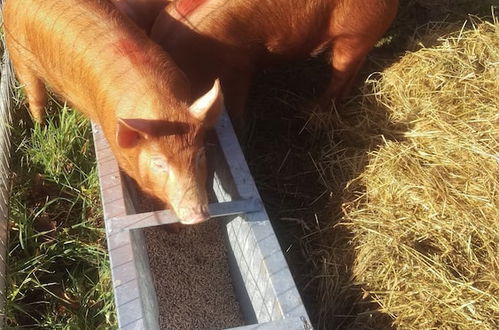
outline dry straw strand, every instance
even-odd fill
[[[324,162],[336,174],[340,166],[359,166],[359,162],[351,160],[356,157],[365,157],[365,166],[359,176],[346,185],[342,208],[344,213],[342,222],[353,234],[352,244],[355,248],[353,271],[354,280],[379,307],[379,311],[393,319],[393,326],[402,329],[497,329],[499,325],[499,97],[499,24],[474,20],[456,33],[436,38],[437,30],[425,40],[437,40],[437,45],[421,43],[419,49],[408,53],[388,69],[369,78],[361,100],[351,105],[358,117],[342,129],[360,142],[363,134],[372,137],[361,148],[351,152],[347,148],[339,152],[333,147],[326,151]],[[372,321],[361,323],[362,314],[354,327],[376,327]],[[380,120],[379,109],[386,113],[387,120]],[[351,159],[340,159],[337,154],[350,155]],[[324,293],[324,300],[332,298],[330,293]],[[335,273],[325,266],[325,273]],[[359,127],[366,129],[359,133]]]

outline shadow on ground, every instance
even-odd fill
[[[360,174],[366,165],[368,153],[378,148],[384,140],[400,140],[408,127],[403,123],[392,123],[381,105],[375,106],[380,111],[361,121],[356,121],[355,102],[360,102],[355,95],[346,105],[332,109],[332,114],[321,124],[307,105],[323,91],[329,79],[329,68],[322,56],[282,68],[262,72],[254,79],[247,109],[247,131],[243,147],[252,172],[273,223],[289,265],[314,326],[319,329],[392,329],[392,316],[378,312],[379,306],[354,278],[352,274],[352,266],[355,255],[351,232],[343,226],[335,226],[342,218],[342,202],[356,196],[344,196],[345,185]],[[449,33],[448,23],[455,22],[458,28],[470,13],[480,16],[490,15],[492,2],[458,1],[421,1],[401,1],[401,8],[397,18],[383,43],[371,53],[359,81],[363,81],[370,73],[382,70],[398,60],[429,28],[434,29],[442,28],[442,35]],[[425,47],[432,47],[438,40],[425,40]],[[348,159],[349,167],[344,167],[344,159]]]

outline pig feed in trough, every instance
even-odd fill
[[[144,229],[145,239],[152,277],[158,301],[159,317],[159,325],[161,329],[204,329],[208,327],[214,329],[220,329],[244,325],[242,314],[231,281],[221,222],[208,221],[194,226],[185,226],[178,232],[170,228],[153,227]],[[126,185],[132,197],[138,213],[149,212],[162,209],[164,205],[160,202],[143,194],[137,184],[125,176]],[[211,195],[210,202],[217,201]],[[216,152],[211,147],[210,154]]]
[[[154,204],[138,192],[133,182],[122,175],[114,157],[99,127],[94,124],[94,135],[109,251],[111,262],[113,285],[120,329],[213,329],[228,328],[249,329],[311,329],[310,322],[283,255],[226,113],[224,113],[207,145],[207,154],[210,170],[208,186],[210,196],[209,213],[214,218],[205,223],[184,229],[179,233],[171,233],[160,225],[177,223],[177,219],[170,210],[154,211]]]

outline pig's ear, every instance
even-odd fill
[[[118,144],[121,148],[131,148],[137,145],[142,136],[140,129],[133,126],[133,122],[129,122],[125,119],[118,118],[116,134],[116,140]]]
[[[203,122],[204,126],[211,126],[215,125],[217,120],[221,113],[223,108],[223,96],[219,79],[216,79],[212,88],[205,94],[199,98],[190,106],[189,110],[192,116]]]

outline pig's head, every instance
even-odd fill
[[[204,132],[215,124],[223,108],[223,97],[218,79],[212,89],[195,101],[190,105],[184,104],[173,110],[176,112],[159,119],[119,118],[117,123],[116,138],[117,145],[121,150],[121,155],[126,155],[124,161],[129,173],[145,191],[153,195],[169,205],[183,224],[195,224],[209,219],[206,187],[207,169],[204,145]]]

